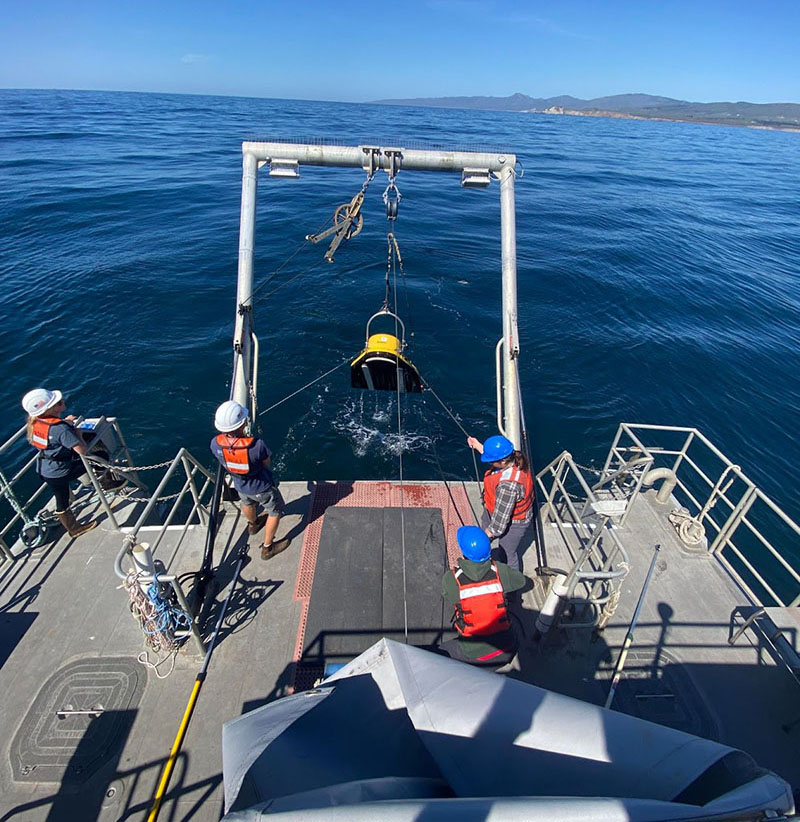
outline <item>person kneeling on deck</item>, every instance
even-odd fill
[[[477,665],[500,666],[510,661],[516,653],[517,642],[509,619],[507,594],[525,588],[527,580],[523,574],[503,563],[492,560],[490,542],[484,530],[476,526],[461,526],[457,532],[457,543],[464,557],[458,559],[456,567],[446,572],[442,579],[442,591],[444,599],[454,606],[454,626],[460,635],[441,644],[438,649],[454,659]]]
[[[521,570],[520,547],[527,536],[533,517],[534,485],[526,457],[521,452],[514,449],[513,443],[504,436],[497,435],[488,438],[482,445],[475,437],[468,437],[467,444],[481,454],[481,461],[490,465],[484,476],[484,487],[483,500],[485,508],[481,518],[481,526],[491,539],[498,538],[498,546],[504,553],[506,562],[512,569]]]
[[[98,524],[96,520],[84,524],[78,523],[70,506],[70,484],[72,480],[86,478],[86,472],[79,455],[88,454],[88,447],[82,433],[74,427],[74,415],[62,416],[66,410],[66,403],[60,391],[37,388],[28,392],[23,398],[21,403],[28,416],[26,435],[28,442],[38,450],[36,469],[40,477],[53,490],[57,519],[72,538],[92,530]],[[112,491],[125,485],[125,480],[108,473],[100,478],[101,488],[105,491]],[[98,448],[94,453],[107,457],[107,452]]]
[[[215,415],[215,426],[220,433],[211,442],[211,451],[230,475],[234,486],[241,499],[243,514],[248,523],[248,532],[255,535],[265,523],[264,537],[261,552],[261,559],[268,560],[285,550],[289,544],[288,538],[273,540],[283,512],[284,501],[280,492],[275,485],[270,469],[271,453],[264,441],[256,437],[247,436],[245,428],[249,414],[248,410],[236,401],[231,400],[220,404]],[[264,508],[266,516],[258,516],[256,507],[260,504]]]

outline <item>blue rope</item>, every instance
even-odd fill
[[[147,590],[148,597],[154,607],[156,613],[154,619],[157,627],[157,631],[144,631],[149,634],[161,633],[174,635],[177,631],[184,630],[188,631],[191,627],[191,617],[180,607],[171,603],[167,598],[161,596],[158,581],[157,574],[154,574],[153,582]]]

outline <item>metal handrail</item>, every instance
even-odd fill
[[[214,486],[214,477],[183,447],[178,451],[130,532],[126,534],[124,542],[114,562],[114,569],[117,576],[124,580],[128,574],[121,568],[123,561],[137,541],[139,533],[157,504],[169,482],[179,468],[183,468],[186,479],[162,524],[155,542],[151,544],[151,550],[154,555],[187,493],[191,493],[193,505],[183,524],[177,545],[165,566],[168,571],[196,513],[201,520],[207,513],[204,507],[203,499],[210,487]],[[205,477],[205,481],[199,491],[195,482],[195,478],[198,472]]]
[[[621,423],[606,460],[606,469],[614,460],[624,461],[626,455],[644,448],[646,453],[659,458],[675,458],[670,467],[677,478],[676,488],[687,502],[691,512],[702,525],[711,529],[715,534],[707,550],[719,560],[756,605],[763,605],[761,598],[726,555],[732,553],[765,593],[779,606],[800,606],[800,570],[787,560],[769,537],[747,517],[756,505],[763,505],[771,518],[768,522],[777,529],[781,524],[800,539],[800,527],[735,464],[696,428],[646,424]],[[758,568],[758,558],[737,544],[736,537],[747,531],[784,571],[786,588],[795,588],[791,597],[784,599]],[[680,448],[644,447],[643,440],[651,433],[687,434]],[[728,514],[721,522],[711,514],[709,503],[712,495],[726,508]],[[709,489],[709,496],[703,501],[690,487],[692,479]],[[736,492],[720,488],[720,479],[726,475],[734,477],[737,484]],[[632,445],[620,446],[624,436]],[[707,448],[706,459],[702,459],[701,447]]]
[[[496,345],[495,352],[496,378],[496,402],[497,424],[498,431],[504,436],[506,436],[506,431],[504,425],[502,362],[501,350],[504,346],[504,340],[501,336]]]
[[[565,601],[582,602],[595,607],[597,618],[601,617],[603,605],[610,600],[629,570],[629,556],[610,524],[609,517],[603,517],[600,523],[590,523],[585,508],[599,500],[569,453],[565,451],[536,475],[535,480],[545,501],[541,506],[540,514],[542,521],[549,520],[555,524],[573,562],[565,580],[566,592]],[[580,514],[577,509],[567,488],[566,481],[570,477],[577,482],[586,502]],[[612,545],[603,562],[599,555],[602,536],[608,537]],[[581,546],[577,556],[573,554],[567,528],[568,524]],[[586,590],[586,598],[576,598],[575,591],[578,585],[583,585]],[[565,521],[558,510],[562,505],[569,515],[569,521]],[[591,623],[571,623],[569,627],[581,627],[585,625],[595,625]],[[591,568],[583,570],[588,562]]]
[[[202,523],[208,514],[204,506],[203,500],[210,487],[215,485],[214,477],[182,446],[171,463],[130,532],[126,535],[123,545],[114,561],[114,571],[119,578],[126,579],[128,574],[121,567],[126,555],[131,555],[133,547],[137,544],[139,533],[159,501],[168,484],[177,471],[182,468],[186,478],[159,530],[154,543],[150,545],[151,555],[154,555],[187,493],[191,494],[193,505],[186,517],[176,544],[164,568],[169,571],[188,531],[195,513]],[[156,581],[170,585],[182,609],[188,614],[193,614],[176,574],[153,574],[139,569],[138,580],[144,586]],[[191,618],[191,632],[199,652],[204,654],[205,648],[196,617]],[[199,490],[195,479],[198,473],[206,479]]]
[[[88,446],[87,453],[91,454],[101,443],[103,436],[110,428],[118,445],[111,459],[123,458],[129,467],[133,462],[117,418],[100,416],[94,428],[95,438]],[[99,500],[114,527],[119,531],[119,526],[106,500],[105,495],[87,461],[83,456],[79,455],[98,494]],[[11,519],[0,528],[0,551],[13,562],[16,558],[4,538],[8,533],[24,515],[16,510]],[[14,488],[31,470],[37,462],[38,454],[33,454],[4,484],[14,494]],[[31,519],[36,515],[29,513],[33,503],[50,487],[42,480],[28,498],[20,501],[20,507]],[[27,428],[24,424],[0,446],[0,457],[25,436]],[[147,489],[139,480],[135,472],[125,473],[137,486],[145,490]],[[79,416],[75,422],[79,426],[85,418]],[[112,468],[123,469],[127,466],[123,465],[111,465]]]

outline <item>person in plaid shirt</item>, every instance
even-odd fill
[[[498,546],[505,556],[505,561],[512,569],[521,570],[520,549],[529,537],[529,528],[533,518],[534,489],[532,475],[526,458],[522,452],[515,450],[513,444],[505,436],[497,435],[489,438],[483,443],[473,437],[468,437],[467,444],[481,454],[481,461],[490,465],[484,476],[484,490],[483,495],[484,509],[481,519],[481,526],[489,538],[498,540]]]

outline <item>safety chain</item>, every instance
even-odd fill
[[[151,501],[151,497],[137,496],[130,494],[124,490],[119,493],[119,497],[127,501],[147,502]],[[156,498],[156,502],[162,502],[177,499],[184,491],[172,494],[163,496]]]
[[[583,465],[579,463],[575,462],[576,467],[583,471],[585,471],[599,475],[603,475],[603,469],[599,469],[595,467]]]
[[[172,459],[159,463],[150,465],[142,466],[116,465],[102,461],[90,454],[85,457],[90,461],[107,468],[118,470],[122,472],[136,472],[152,470],[167,467],[171,465],[173,461]]]
[[[168,460],[160,463],[143,466],[116,465],[94,458],[91,454],[86,456],[89,461],[113,472],[117,471],[124,477],[125,473],[131,473],[158,469],[170,466],[174,460]],[[145,502],[149,502],[152,498],[141,496],[134,496],[132,492],[134,490],[132,486],[130,491],[124,489],[118,493],[119,498],[129,501]],[[156,501],[160,502],[172,500],[178,498],[183,492],[158,497]]]

